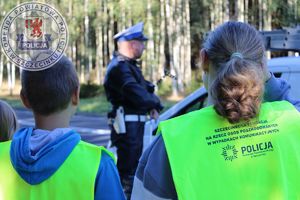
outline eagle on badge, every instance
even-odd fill
[[[34,20],[32,19],[26,19],[25,22],[25,27],[30,30],[31,30],[31,32],[30,36],[34,38],[38,38],[42,36],[42,32],[41,28],[43,24],[43,20],[39,18],[35,18]]]

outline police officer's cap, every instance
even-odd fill
[[[117,42],[133,40],[147,41],[148,39],[143,33],[143,26],[144,26],[143,22],[140,22],[135,25],[124,30],[125,31],[120,32],[114,36],[114,38]]]

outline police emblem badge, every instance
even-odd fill
[[[29,2],[18,5],[14,8],[5,16],[0,29],[1,45],[4,53],[8,58],[12,62],[18,66],[26,70],[35,71],[42,70],[50,67],[56,63],[62,56],[67,46],[68,38],[68,30],[64,19],[60,13],[54,8],[47,4],[36,2]]]

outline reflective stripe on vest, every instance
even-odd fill
[[[283,101],[262,104],[260,114],[258,119],[254,119],[247,123],[231,124],[221,116],[217,115],[213,107],[208,107],[161,123],[158,130],[162,134],[169,160],[176,190],[179,200],[199,200],[203,199],[208,200],[238,200],[242,199],[257,200],[275,200],[280,199],[291,200],[300,199],[300,113],[288,102]]]
[[[101,152],[105,148],[95,146],[82,141],[80,141],[69,156],[54,174],[46,180],[39,184],[35,185],[31,185],[24,181],[16,172],[11,163],[9,154],[11,142],[0,143],[0,200],[72,200],[76,199],[81,200],[94,200],[94,188],[96,177],[100,163],[101,157]]]

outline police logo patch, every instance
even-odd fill
[[[47,4],[36,2],[28,2],[19,5],[14,8],[5,16],[0,29],[1,45],[4,53],[10,61],[14,63],[19,67],[26,70],[35,71],[42,70],[50,67],[56,63],[62,56],[67,46],[68,40],[68,30],[64,19],[60,13],[53,7]]]
[[[222,154],[220,155],[224,155],[223,156],[226,161],[232,161],[237,158],[237,155],[238,151],[236,150],[235,145],[228,145],[222,148]]]

